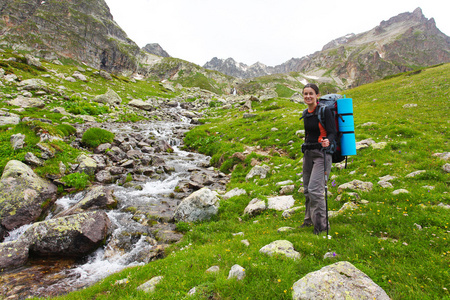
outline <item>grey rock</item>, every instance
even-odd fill
[[[42,99],[25,97],[22,95],[20,95],[16,98],[12,100],[6,101],[9,105],[18,106],[22,108],[41,108],[45,107],[45,103]]]
[[[340,193],[345,190],[348,189],[360,191],[371,191],[373,187],[373,184],[370,182],[365,182],[358,180],[353,180],[353,181],[343,184],[338,187],[338,193]]]
[[[255,198],[251,200],[247,206],[244,211],[244,215],[247,215],[254,216],[258,214],[259,214],[265,210],[266,210],[266,205],[265,201],[261,200],[257,198]]]
[[[234,189],[229,191],[221,197],[223,198],[221,199],[227,200],[233,197],[242,195],[246,195],[247,193],[245,189],[235,188]]]
[[[261,165],[263,166],[258,165],[254,167],[250,170],[250,172],[246,175],[246,179],[247,181],[249,180],[256,176],[260,177],[262,179],[266,178],[267,175],[270,170],[270,167],[266,165]]]
[[[117,201],[114,196],[112,189],[104,186],[95,186],[90,188],[84,197],[77,204],[66,210],[56,215],[55,218],[76,214],[84,212],[102,209],[106,210],[117,206]]]
[[[369,299],[388,300],[390,299],[386,292],[374,282],[365,274],[356,268],[350,262],[342,261],[329,266],[324,267],[318,271],[308,274],[293,285],[293,300],[320,299],[327,299],[331,297],[334,299]]]
[[[120,96],[113,90],[109,88],[108,89],[108,90],[105,94],[94,97],[93,101],[100,103],[111,105],[117,105],[121,104],[122,100]]]
[[[282,211],[292,208],[294,206],[295,200],[292,195],[286,195],[288,196],[284,196],[272,197],[268,198],[268,208],[271,209]]]
[[[44,179],[40,178],[31,168],[19,161],[11,160],[6,165],[2,176],[0,180],[0,221],[2,226],[7,230],[11,230],[26,224],[29,224],[37,220],[45,211],[48,206],[56,199],[57,187],[53,184]]]
[[[134,99],[127,104],[130,106],[132,106],[143,110],[150,111],[154,109],[153,103],[149,102],[146,102],[140,99]]]
[[[95,172],[97,168],[97,164],[95,160],[88,156],[84,154],[82,154],[77,157],[78,164],[79,163],[78,167],[76,171],[79,173],[83,173],[83,172],[88,175],[94,175]]]
[[[10,141],[11,145],[14,150],[22,149],[24,147],[25,143],[25,137],[27,137],[23,134],[19,133],[17,134],[11,135]]]
[[[158,277],[154,277],[148,281],[138,287],[137,290],[143,291],[147,293],[152,293],[155,289],[157,284],[158,284],[162,281],[164,277],[162,276],[156,276]]]
[[[14,241],[10,242],[0,243],[0,270],[6,270],[22,266],[27,262],[29,255],[29,250],[27,244],[19,241]]]
[[[111,223],[105,212],[101,211],[82,213],[35,223],[29,228],[25,232],[18,240],[30,244],[29,248],[34,254],[48,256],[58,256],[81,257],[92,252],[100,246],[104,241],[110,229]]]
[[[26,163],[30,165],[37,166],[43,166],[45,161],[37,157],[32,153],[31,152],[27,152],[24,158]]]
[[[301,254],[299,252],[295,251],[293,245],[290,241],[284,240],[277,240],[263,247],[258,252],[263,253],[268,255],[271,256],[275,255],[280,254],[292,259],[296,260],[301,258]]]
[[[206,188],[202,188],[183,199],[176,209],[174,215],[174,219],[178,221],[192,222],[196,221],[200,221],[210,219],[213,215],[217,214],[219,206],[219,198],[210,189]]]
[[[246,275],[245,270],[244,268],[237,264],[236,264],[231,267],[231,268],[227,279],[231,279],[235,278],[239,281],[245,278]]]

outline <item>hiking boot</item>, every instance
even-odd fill
[[[300,228],[304,228],[313,226],[313,224],[311,223],[304,223],[300,226],[298,227]]]
[[[319,235],[323,232],[325,232],[325,231],[317,229],[318,228],[314,228],[313,234],[318,235]]]

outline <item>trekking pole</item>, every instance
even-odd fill
[[[326,226],[327,234],[326,238],[328,239],[329,233],[328,212],[328,205],[327,201],[328,191],[327,183],[328,179],[327,169],[326,162],[327,161],[326,156],[326,149],[328,148],[323,148],[324,162],[324,178],[325,182],[324,184],[325,190],[325,194],[326,212]]]

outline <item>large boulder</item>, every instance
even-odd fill
[[[30,98],[20,95],[18,95],[16,99],[6,101],[9,105],[16,106],[18,106],[22,108],[43,108],[45,105],[45,101],[39,98]]]
[[[81,257],[92,252],[100,246],[105,240],[109,232],[111,226],[111,222],[104,211],[96,211],[92,212],[83,213],[52,219],[36,223],[26,230],[24,234],[18,240],[29,245],[30,253],[42,256],[58,256]]]
[[[293,287],[293,300],[308,299],[368,299],[389,300],[389,297],[382,288],[375,283],[365,274],[359,270],[350,263],[345,261],[341,261],[329,266],[324,267],[317,271],[308,274],[295,283]]]
[[[2,227],[9,231],[23,225],[31,223],[37,220],[44,213],[46,208],[56,199],[57,187],[48,181],[39,177],[30,167],[17,160],[11,160],[6,165],[2,176],[0,179],[0,223]]]
[[[34,79],[30,79],[24,80],[19,83],[18,82],[18,86],[22,87],[22,89],[27,90],[38,90],[45,89],[47,85],[47,83],[41,79],[32,78]]]
[[[140,99],[133,99],[127,104],[130,106],[136,107],[136,108],[148,111],[150,111],[155,108],[151,102],[146,102]]]
[[[94,97],[93,101],[100,103],[112,105],[119,105],[122,101],[121,97],[113,90],[109,88],[108,87],[108,91],[104,94]]]
[[[174,215],[174,219],[178,221],[191,222],[205,220],[210,219],[213,215],[217,214],[219,206],[219,199],[216,194],[207,188],[202,188],[183,199],[176,209]]]

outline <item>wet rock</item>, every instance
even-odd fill
[[[213,215],[217,214],[219,206],[219,199],[216,194],[207,188],[203,188],[188,196],[187,198],[183,199],[176,209],[174,215],[174,219],[177,221],[192,222],[210,219]]]
[[[0,180],[0,220],[1,224],[7,231],[35,221],[41,216],[52,202],[56,199],[57,187],[46,180],[41,178],[28,166],[19,161],[11,160],[6,165],[2,176]]]
[[[295,283],[293,287],[293,300],[308,299],[327,299],[331,295],[336,299],[369,299],[390,300],[389,296],[375,283],[365,274],[356,268],[349,262],[342,261],[325,267],[318,271],[310,273]]]
[[[92,252],[96,249],[103,243],[107,236],[111,223],[105,212],[101,211],[90,212],[77,214],[36,223],[26,230],[19,240],[30,245],[29,250],[34,254],[48,256],[58,256],[81,257]]]
[[[190,180],[195,182],[199,184],[201,187],[210,185],[215,182],[214,181],[213,177],[205,172],[193,172],[193,175],[191,175]]]
[[[21,266],[25,264],[28,260],[29,252],[28,245],[22,242],[12,241],[13,242],[0,243],[0,270],[5,270]]]
[[[180,233],[175,231],[176,224],[166,223],[162,223],[164,224],[158,224],[151,227],[150,230],[155,236],[155,237],[159,243],[168,244],[176,243],[176,242],[180,241],[183,236],[184,235]]]
[[[62,217],[79,213],[83,212],[96,210],[103,209],[109,209],[113,208],[117,206],[117,201],[114,196],[112,189],[104,186],[95,186],[90,188],[82,200],[80,200],[77,204],[66,210],[56,215],[55,218]]]

